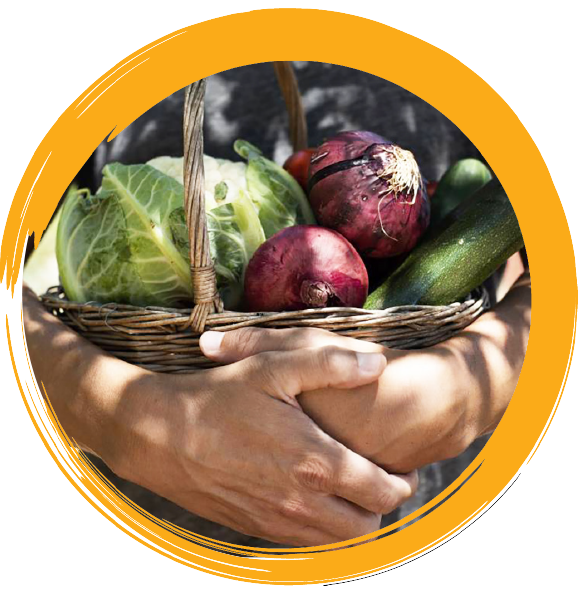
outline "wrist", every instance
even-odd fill
[[[120,477],[150,489],[164,496],[171,487],[165,487],[167,462],[173,460],[193,445],[197,435],[192,427],[198,415],[197,409],[202,388],[208,384],[199,383],[199,376],[204,377],[205,373],[190,375],[173,375],[149,372],[129,365],[134,371],[123,373],[125,381],[116,391],[119,398],[117,406],[106,414],[111,432],[105,448],[108,458],[103,458],[111,469]]]
[[[116,475],[133,482],[139,482],[139,471],[149,458],[151,444],[159,442],[159,429],[167,424],[166,406],[167,402],[162,391],[161,374],[153,373],[108,356],[90,376],[85,376],[83,384],[88,385],[87,393],[89,397],[84,403],[83,412],[78,413],[80,420],[92,419],[94,423],[91,430],[91,442],[95,452]]]

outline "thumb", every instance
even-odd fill
[[[357,352],[333,346],[320,347],[281,352],[266,352],[246,359],[236,365],[249,368],[249,379],[253,379],[259,387],[270,395],[280,399],[293,398],[303,392],[327,388],[353,388],[369,384],[377,380],[386,367],[386,359],[381,353],[371,353]]]
[[[218,362],[226,364],[236,362],[256,354],[273,351],[289,351],[307,348],[319,348],[327,346],[334,346],[356,352],[383,352],[383,348],[377,344],[341,335],[324,330],[310,327],[297,328],[275,329],[252,327],[246,327],[225,332],[209,331],[202,334],[199,341],[200,347],[206,357]]]

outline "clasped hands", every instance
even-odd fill
[[[117,473],[166,497],[197,514],[247,534],[291,545],[320,545],[357,537],[379,529],[381,514],[391,512],[412,495],[418,485],[415,470],[393,475],[348,448],[323,431],[305,412],[303,397],[324,389],[331,394],[374,384],[386,368],[386,358],[373,344],[351,340],[318,330],[268,330],[248,328],[223,334],[209,331],[201,337],[201,346],[206,356],[222,362],[224,366],[192,375],[152,376],[146,400],[154,400],[162,411],[145,418],[130,432],[132,449],[122,449],[122,459],[117,459]]]
[[[250,328],[202,335],[200,345],[206,355],[224,366],[186,376],[151,373],[103,353],[45,312],[31,291],[24,291],[24,319],[30,355],[37,378],[43,381],[58,417],[67,432],[80,446],[100,456],[117,475],[150,489],[194,513],[244,533],[282,543],[301,546],[333,543],[365,535],[379,529],[381,514],[392,512],[416,491],[418,467],[460,454],[475,438],[495,428],[511,397],[524,358],[530,319],[530,287],[524,284],[512,289],[504,301],[457,336],[437,346],[419,351],[388,351],[377,345],[314,329],[273,330]]]

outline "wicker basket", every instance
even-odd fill
[[[326,308],[277,313],[245,313],[225,311],[217,290],[215,272],[210,254],[204,203],[203,140],[202,135],[205,80],[200,80],[186,89],[184,113],[184,164],[185,208],[190,240],[191,272],[195,304],[192,309],[174,309],[113,304],[79,303],[68,301],[61,288],[51,288],[40,298],[47,309],[90,341],[119,358],[154,371],[173,373],[184,373],[216,365],[204,357],[199,347],[199,336],[205,329],[224,331],[250,326],[279,328],[313,326],[349,336],[379,343],[389,347],[405,349],[429,346],[445,340],[474,321],[489,305],[488,293],[481,287],[464,301],[446,306],[403,306],[371,311],[355,308]],[[275,70],[288,109],[291,141],[295,149],[307,147],[307,128],[296,79],[290,62],[275,62]]]

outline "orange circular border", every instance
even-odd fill
[[[71,481],[112,522],[149,547],[177,561],[214,574],[251,582],[288,584],[328,582],[356,578],[407,562],[451,537],[495,500],[536,450],[559,401],[572,354],[578,297],[572,241],[564,213],[546,166],[533,141],[512,110],[481,78],[448,54],[412,36],[379,23],[346,14],[315,10],[277,9],[231,15],[188,27],[154,42],[125,59],[99,79],[63,113],[37,149],[21,181],[9,214],[1,249],[0,266],[14,292],[27,231],[39,238],[65,189],[102,139],[112,131],[109,140],[156,103],[194,80],[246,64],[287,58],[334,63],[362,70],[396,83],[428,101],[456,124],[480,150],[504,185],[519,218],[530,261],[533,285],[533,318],[528,350],[518,386],[505,415],[484,450],[457,481],[424,507],[385,531],[413,522],[395,534],[376,533],[380,540],[360,545],[355,541],[338,544],[355,546],[346,550],[297,549],[274,553],[211,541],[158,520],[138,508],[108,484],[69,441],[52,413],[47,414],[52,426],[40,427],[39,416],[44,403],[25,393],[18,373],[30,364],[15,362],[9,329],[8,336],[15,374],[31,417],[48,450]],[[367,53],[363,44],[341,44],[346,39],[379,39],[383,46],[396,47],[395,62],[379,52]],[[64,467],[62,456],[65,451],[73,463],[73,469]],[[548,226],[548,251],[543,250],[545,220]],[[551,304],[556,301],[556,324],[551,321]],[[228,44],[214,44],[215,39],[227,39]],[[300,30],[299,40],[291,33]]]

